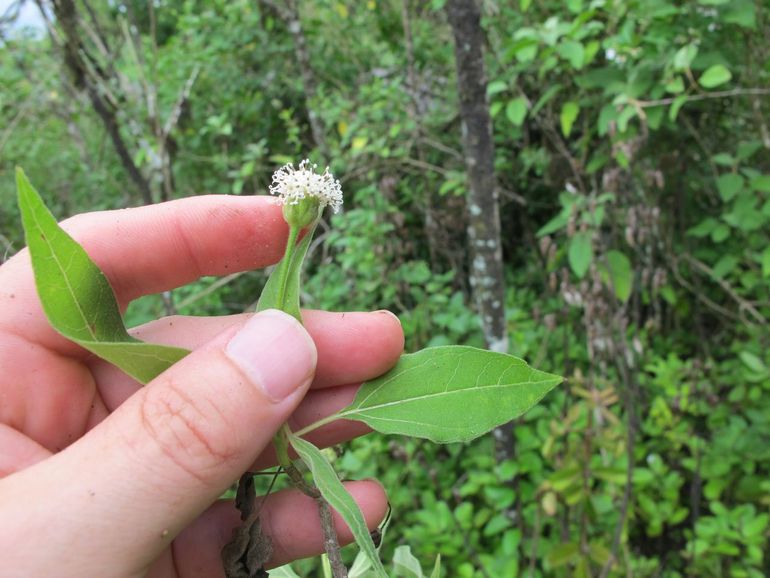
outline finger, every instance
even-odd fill
[[[0,331],[0,423],[16,430],[50,451],[59,451],[83,435],[89,426],[90,416],[97,417],[106,415],[106,411],[99,398],[97,388],[87,367],[75,360],[55,353],[14,333]]]
[[[139,296],[158,292],[183,285],[204,275],[219,275],[258,268],[277,262],[282,255],[288,231],[279,207],[269,197],[242,197],[213,195],[187,198],[139,208],[83,214],[63,222],[62,226],[78,241],[107,276],[121,304],[125,304]],[[69,352],[75,349],[52,330],[45,319],[35,290],[28,251],[23,250],[4,265],[0,274],[0,326],[21,328],[28,339]]]
[[[296,491],[288,490],[270,495],[259,513],[263,532],[272,539],[273,555],[266,567],[270,568],[282,565],[297,559],[320,554],[323,550],[323,536],[316,504],[314,500]],[[233,529],[241,525],[238,512],[230,501],[216,503],[178,537],[173,546],[174,550],[173,556],[179,578],[208,578],[224,576],[220,554],[222,548],[231,539]],[[382,487],[375,481],[347,482],[346,487],[358,503],[370,530],[374,530],[385,515],[387,508],[387,499]],[[341,546],[351,542],[353,538],[347,525],[335,511],[334,516],[335,526]]]
[[[303,310],[303,325],[315,342],[318,353],[318,363],[313,386],[318,388],[341,384],[358,383],[382,374],[395,363],[403,350],[404,338],[400,322],[394,314],[385,310],[370,312],[333,312],[314,310]],[[176,316],[149,323],[131,332],[138,339],[191,349],[195,349],[223,330],[242,321],[250,313],[225,317],[186,317]]]
[[[13,561],[24,567],[56,560],[66,565],[58,575],[68,576],[67,559],[77,566],[78,575],[98,575],[103,568],[125,569],[125,575],[140,573],[167,546],[169,541],[211,504],[255,460],[296,407],[312,381],[316,357],[315,345],[297,320],[273,309],[256,315],[240,327],[231,328],[175,365],[131,398],[101,424],[64,451],[32,467],[0,481],[0,495],[12,497],[4,506],[5,517],[0,522],[0,550],[13,553]],[[45,555],[29,550],[38,547],[20,542],[19,536],[36,536],[46,544]],[[14,501],[13,496],[36,496],[33,504]],[[37,566],[27,575],[46,575]],[[81,528],[76,537],[66,530],[71,527]],[[49,492],[55,480],[56,492]]]
[[[350,405],[359,389],[359,385],[349,385],[310,391],[288,421],[291,431],[297,431]],[[323,448],[346,442],[372,431],[369,427],[362,422],[340,419],[325,425],[303,436],[317,446]],[[269,445],[248,470],[253,471],[259,471],[273,466],[277,463],[273,447]]]
[[[0,478],[29,467],[51,455],[50,451],[20,432],[4,424],[0,423],[0,458]]]
[[[379,376],[395,364],[403,350],[404,337],[398,317],[387,311],[342,313],[307,310],[303,312],[304,325],[315,342],[318,353],[318,363],[312,388],[321,388],[342,384],[359,383]],[[195,350],[221,332],[244,321],[250,314],[219,317],[193,317],[175,316],[154,321],[132,330],[132,334],[141,340]],[[98,383],[105,384],[101,389],[101,396],[107,408],[113,410],[142,386],[109,363],[95,359],[91,365],[92,372]]]

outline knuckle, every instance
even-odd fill
[[[233,461],[238,456],[238,435],[213,396],[193,397],[186,392],[183,384],[170,379],[165,384],[147,389],[140,408],[142,425],[149,438],[154,441],[167,459],[176,465],[187,474],[200,478],[204,481],[209,475],[213,474],[226,463]]]

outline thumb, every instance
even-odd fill
[[[38,505],[45,528],[14,529],[17,536],[46,534],[46,557],[57,561],[77,560],[79,575],[90,575],[82,565],[91,562],[98,571],[108,567],[137,573],[158,556],[171,539],[212,503],[254,462],[302,399],[314,375],[317,355],[314,343],[300,323],[291,316],[273,309],[253,315],[243,326],[226,331],[204,347],[193,352],[134,395],[101,424],[63,452],[18,474],[25,494],[35,496],[50,495],[51,482],[56,479],[56,504]],[[79,529],[75,537],[65,529],[51,531],[55,520]],[[27,503],[23,518],[33,525]],[[58,565],[57,576],[66,576]],[[30,485],[39,486],[38,493]]]

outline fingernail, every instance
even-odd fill
[[[397,315],[390,311],[385,309],[381,309],[383,310],[379,310],[375,311],[375,313],[386,314],[392,317],[400,324],[401,324],[400,320]]]
[[[307,385],[315,372],[317,353],[314,343],[302,325],[293,317],[280,311],[272,309],[255,314],[230,341],[225,350],[227,355],[242,371],[254,385],[262,389],[267,397],[277,403],[295,391]]]

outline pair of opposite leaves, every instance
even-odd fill
[[[426,438],[439,443],[470,441],[523,414],[562,381],[561,377],[532,369],[520,358],[466,346],[441,346],[403,355],[392,369],[381,376],[362,385],[352,403],[335,414],[305,428],[299,433],[304,434],[336,419],[349,419],[362,421],[378,432]],[[21,169],[16,170],[18,200],[40,300],[50,323],[62,335],[116,366],[141,383],[147,383],[190,352],[184,349],[142,342],[130,336],[126,329],[113,291],[106,277],[77,242],[61,228]],[[319,489],[332,507],[342,515],[378,576],[386,576],[358,506],[339,480],[331,465],[317,448],[297,435],[292,435],[289,441],[310,470]],[[278,295],[271,277],[259,301],[258,311],[277,306],[299,318],[299,292],[301,267],[312,232],[299,243],[289,264],[285,303],[277,304]]]

